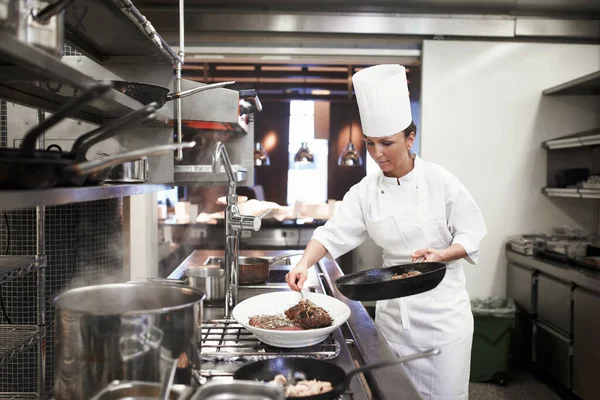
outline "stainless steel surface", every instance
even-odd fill
[[[13,357],[39,342],[44,337],[45,333],[45,328],[32,325],[0,325],[0,366],[4,365],[13,358]]]
[[[571,362],[572,350],[571,346],[572,340],[568,337],[551,328],[551,327],[538,321],[535,330],[535,341],[536,363],[539,368],[554,378],[568,388],[572,388],[571,379]]]
[[[245,230],[249,230],[258,231],[261,226],[261,219],[258,217],[240,214],[237,204],[236,184],[236,180],[226,148],[221,142],[216,142],[213,148],[212,159],[212,168],[213,172],[220,170],[222,162],[228,177],[229,183],[229,188],[227,198],[227,206],[225,212],[225,264],[224,266],[226,274],[225,287],[225,302],[224,313],[226,318],[231,317],[232,310],[237,305],[238,299],[239,271],[238,267],[239,247],[239,241],[240,233]]]
[[[241,360],[250,361],[279,357],[301,357],[328,360],[334,359],[340,355],[340,345],[332,334],[326,340],[316,345],[299,349],[286,349],[276,348],[265,344],[256,339],[251,333],[234,320],[228,319],[204,320],[202,330],[202,351],[203,367],[200,374],[207,377],[216,376],[229,376],[232,372],[223,371],[217,364],[224,361],[237,361]]]
[[[204,385],[192,396],[190,400],[224,400],[228,399],[245,400],[285,400],[284,388],[280,386],[266,385],[258,382],[248,381],[232,381],[228,382],[211,382]]]
[[[596,350],[600,348],[599,322],[600,308],[600,295],[577,288],[573,291],[574,305],[573,359],[573,391],[582,399],[594,398],[600,391],[600,383],[597,372],[600,368],[600,353]]]
[[[516,19],[515,32],[515,37],[561,37],[566,38],[570,37],[577,38],[585,38],[598,39],[600,36],[600,20],[569,20],[533,18],[520,17]]]
[[[73,1],[74,0],[63,0],[52,3],[42,0],[24,1],[14,0],[19,4],[20,14],[17,19],[17,32],[16,36],[22,43],[36,47],[50,54],[55,57],[59,57],[62,53],[64,41],[64,18],[61,9]]]
[[[562,84],[550,88],[543,91],[543,95],[571,95],[596,94],[600,93],[600,71],[598,71],[587,75]]]
[[[575,189],[563,188],[549,188],[547,187],[542,189],[543,193],[544,193],[548,196],[553,197],[558,197],[577,198],[581,198],[581,194],[580,194],[578,189],[574,188]]]
[[[177,359],[180,363],[180,370],[188,372],[186,376],[191,377],[192,368],[200,368],[199,352],[202,315],[203,292],[185,286],[145,283],[99,285],[68,290],[55,298],[56,316],[56,355],[57,369],[54,391],[57,400],[89,398],[115,380],[138,380],[158,383]],[[183,384],[191,384],[191,380],[183,380]]]
[[[117,198],[172,189],[172,185],[168,184],[124,184],[120,185],[112,185],[66,188],[56,188],[45,190],[2,190],[0,197],[0,209],[16,209],[34,207],[37,205],[57,205],[113,198]]]
[[[173,381],[177,367],[178,360],[176,359],[172,364],[170,371],[165,375],[161,383],[160,387],[159,396],[158,395],[159,400],[169,400]]]
[[[188,285],[201,290],[206,294],[205,302],[221,302],[225,300],[225,289],[226,285],[225,270],[220,268],[193,267],[186,270],[185,274]]]
[[[148,179],[148,159],[144,156],[143,158],[117,165],[112,167],[106,182],[113,183],[145,183]]]
[[[174,176],[175,182],[182,184],[187,182],[194,184],[216,182],[228,182],[229,178],[223,167],[221,168],[221,172],[213,173],[211,165],[174,165]],[[239,183],[247,181],[247,169],[238,165],[233,165],[232,170],[234,174],[235,181]]]
[[[121,400],[125,399],[132,400],[152,400],[156,399],[159,392],[159,385],[154,383],[135,381],[114,381],[91,399],[94,400]],[[187,400],[193,393],[193,388],[183,385],[172,385],[170,395],[166,398],[172,400]]]
[[[508,297],[513,299],[517,305],[531,315],[535,314],[537,309],[537,274],[533,269],[516,264],[512,262],[508,262],[507,269],[507,293]]]
[[[41,257],[29,256],[0,256],[0,285],[11,280],[19,277],[27,273],[32,272],[45,266],[46,259],[45,256]]]
[[[537,276],[538,291],[537,292],[537,311],[538,319],[568,334],[572,331],[571,325],[572,315],[571,284],[551,277],[542,273]]]

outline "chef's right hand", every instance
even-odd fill
[[[307,279],[308,275],[307,273],[308,267],[298,265],[292,269],[285,277],[288,284],[291,289],[298,292],[302,290],[304,284]]]

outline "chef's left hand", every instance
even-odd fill
[[[412,259],[413,263],[420,259],[425,262],[439,262],[444,260],[444,251],[432,248],[428,248],[426,249],[418,250],[411,254]]]

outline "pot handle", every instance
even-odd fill
[[[167,95],[167,101],[173,100],[175,99],[187,97],[200,92],[213,89],[220,88],[230,85],[235,83],[235,81],[230,81],[226,82],[222,82],[210,84],[203,86],[190,89],[184,91],[171,93]]]
[[[281,255],[274,257],[269,260],[269,265],[271,265],[276,262],[295,256],[304,254],[304,251],[296,251],[298,252],[293,252]]]
[[[59,0],[47,6],[40,11],[36,13],[33,17],[36,22],[42,24],[46,24],[53,17],[61,12],[72,3],[76,0]]]
[[[186,282],[185,280],[181,279],[176,279],[158,278],[148,278],[146,279],[150,282],[157,283],[177,284],[185,284]]]
[[[414,360],[422,358],[426,358],[440,353],[440,349],[434,348],[433,349],[403,357],[398,358],[393,360],[376,363],[355,369],[346,374],[344,385],[346,389],[349,385],[353,376],[357,374],[362,372],[385,367],[395,365]]]
[[[188,143],[160,145],[127,152],[114,155],[91,161],[81,162],[70,165],[63,170],[66,173],[71,173],[77,175],[83,175],[99,171],[112,166],[139,159],[144,156],[153,155],[158,155],[170,152],[179,148],[191,148],[195,146],[196,142],[186,142]]]

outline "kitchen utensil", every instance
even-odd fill
[[[117,165],[111,168],[106,181],[114,183],[145,183],[148,179],[148,168],[149,166],[147,156],[142,158]]]
[[[225,270],[218,268],[204,266],[190,267],[184,271],[184,279],[175,279],[149,278],[149,281],[159,283],[185,284],[203,291],[206,295],[205,302],[209,303],[223,301],[225,297]]]
[[[239,303],[233,310],[232,315],[234,319],[252,333],[260,341],[272,346],[284,348],[294,348],[310,346],[319,343],[327,338],[330,334],[341,326],[350,317],[350,310],[347,305],[333,297],[317,293],[309,292],[305,294],[306,299],[327,311],[333,320],[332,325],[323,328],[293,331],[270,330],[254,327],[248,324],[250,317],[258,315],[281,315],[287,309],[299,303],[299,296],[297,292],[291,291],[282,291],[253,296]]]
[[[163,375],[168,374],[175,360],[179,360],[178,372],[187,371],[187,381],[177,380],[178,384],[191,385],[191,368],[200,369],[200,348],[203,294],[200,290],[184,286],[157,284],[146,282],[97,285],[68,290],[56,297],[54,301],[56,312],[55,330],[56,334],[56,374],[54,395],[57,400],[70,399],[89,399],[114,380],[141,381],[159,383]],[[137,348],[130,343],[137,343]]]
[[[222,381],[210,382],[204,385],[192,396],[190,400],[225,400],[229,399],[242,400],[285,400],[285,392],[283,387],[274,385],[267,385],[262,383],[250,381],[234,380],[236,381]]]
[[[425,292],[434,289],[443,279],[445,275],[447,264],[439,262],[421,262],[367,270],[346,275],[336,279],[335,284],[339,291],[345,296],[352,300],[365,301],[383,300],[409,296]],[[417,271],[422,273],[420,275],[398,279],[392,279],[393,275],[409,272],[410,271]]]
[[[165,87],[157,85],[144,83],[123,81],[113,81],[115,89],[132,98],[144,104],[148,104],[155,101],[160,109],[167,101],[169,101],[190,96],[203,91],[224,87],[236,83],[233,81],[215,83],[182,91],[181,92],[169,93],[169,89]]]
[[[305,358],[294,358],[290,357],[262,360],[245,365],[234,372],[234,379],[246,380],[248,381],[255,380],[266,382],[273,380],[275,376],[280,374],[286,377],[290,377],[293,381],[298,378],[305,380],[317,380],[331,383],[333,390],[317,395],[298,397],[305,400],[316,400],[337,399],[345,392],[354,376],[363,372],[394,365],[400,364],[414,360],[433,356],[440,353],[440,349],[431,349],[426,351],[388,361],[381,362],[354,369],[347,373],[337,365],[327,361]]]
[[[113,381],[90,400],[143,400],[156,399],[159,395],[160,385],[156,383],[136,381]],[[186,400],[195,392],[190,386],[180,385],[172,385],[170,394],[168,397],[169,400]]]
[[[238,265],[239,269],[239,284],[244,285],[257,284],[266,282],[268,279],[270,266],[279,261],[287,259],[291,257],[304,254],[302,250],[297,252],[293,252],[277,256],[269,259],[258,257],[239,257]]]
[[[178,358],[173,363],[171,369],[168,374],[166,374],[164,379],[161,384],[159,396],[158,395],[159,400],[169,400],[172,384],[175,374],[177,368]]]

